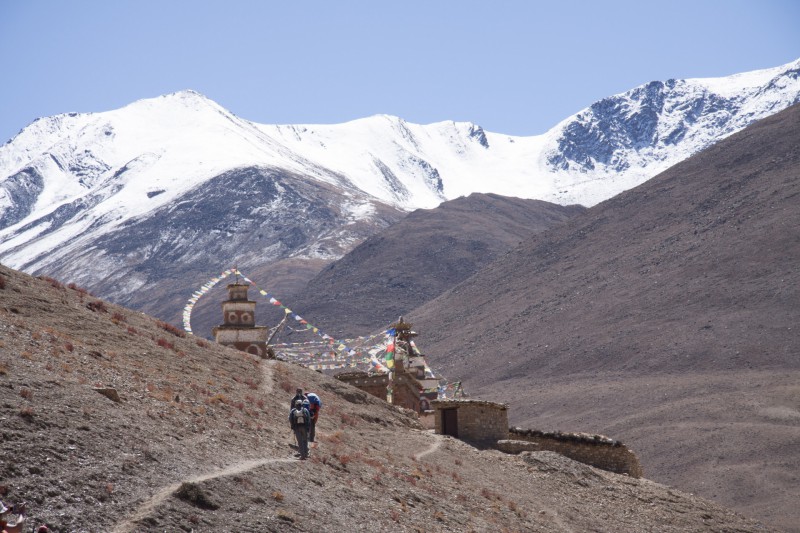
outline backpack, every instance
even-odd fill
[[[295,426],[300,425],[305,425],[306,421],[304,411],[301,407],[301,409],[294,409],[292,413],[292,418]]]
[[[309,411],[313,418],[319,411],[321,407],[321,401],[318,395],[314,393],[307,393],[307,399],[309,403]]]
[[[312,406],[321,407],[321,400],[317,394],[313,393],[308,393],[307,395],[307,399]]]

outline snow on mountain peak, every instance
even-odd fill
[[[567,190],[562,200],[570,198],[586,205],[591,205],[641,183],[658,173],[757,120],[764,118],[800,101],[800,60],[778,67],[721,78],[652,81],[626,92],[605,98],[563,121],[547,134],[553,136],[545,154],[549,167],[556,173],[557,189]]]
[[[794,73],[794,78],[797,79],[797,74],[800,69],[800,59],[794,61],[782,66],[735,74],[727,77],[707,78],[695,78],[686,80],[687,83],[692,83],[703,86],[708,90],[721,96],[730,97],[734,97],[750,90],[759,88],[767,85],[776,78],[780,77],[787,73]]]
[[[139,112],[147,112],[143,110],[167,112],[174,112],[175,108],[200,112],[205,108],[227,115],[233,114],[206,96],[196,91],[187,89],[150,98],[140,99],[122,108],[126,109],[130,108]]]
[[[37,120],[0,149],[0,255],[48,235],[38,248],[54,247],[88,230],[101,231],[158,209],[224,172],[244,168],[269,168],[342,190],[361,206],[365,197],[406,210],[434,207],[443,201],[477,192],[591,205],[636,185],[703,148],[757,120],[800,100],[800,60],[780,67],[721,78],[655,81],[597,102],[540,136],[518,137],[489,132],[474,123],[446,121],[421,126],[390,115],[376,115],[340,124],[266,125],[244,120],[192,89],[140,100],[116,110],[97,113],[69,113]]]

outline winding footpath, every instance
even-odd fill
[[[433,453],[439,449],[443,440],[437,435],[433,435],[435,439],[435,441],[430,447],[423,451],[414,455],[413,457],[415,461],[418,461],[422,458],[428,455]]]
[[[113,533],[128,533],[133,532],[137,522],[145,518],[157,507],[181,487],[182,483],[200,483],[211,479],[239,474],[257,468],[266,464],[273,463],[296,462],[296,459],[284,458],[282,459],[270,458],[252,460],[236,463],[226,468],[201,475],[171,484],[158,490],[151,498],[141,504],[134,515],[120,523],[113,529]]]
[[[219,469],[176,482],[161,488],[147,500],[139,504],[135,513],[113,527],[112,533],[130,533],[134,531],[138,522],[146,518],[160,505],[177,491],[183,483],[199,483],[213,479],[241,474],[268,464],[279,463],[297,463],[295,458],[276,458],[270,457],[237,462],[223,469]],[[261,391],[265,393],[271,393],[274,387],[274,360],[266,360],[262,366],[263,376]],[[418,460],[437,451],[441,447],[442,439],[437,435],[431,435],[436,440],[430,447],[414,455],[414,459]]]
[[[284,463],[297,462],[291,458],[274,458],[270,457],[237,462],[223,469],[219,469],[173,483],[160,489],[147,500],[139,505],[135,513],[114,527],[113,533],[130,533],[136,528],[136,523],[150,515],[155,509],[178,490],[183,483],[200,483],[212,479],[240,474],[271,463]],[[270,394],[274,388],[274,360],[264,360],[262,366],[263,377],[260,389],[263,394]]]

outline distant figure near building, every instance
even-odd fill
[[[223,324],[212,329],[216,342],[223,345],[230,346],[263,358],[267,358],[267,341],[268,327],[255,325],[255,310],[256,302],[249,300],[247,293],[250,285],[238,282],[227,285],[230,298],[222,303]]]

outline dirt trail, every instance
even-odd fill
[[[269,394],[273,392],[274,386],[274,369],[276,361],[272,359],[262,360],[262,367],[263,381],[261,389],[264,393]]]
[[[433,435],[435,442],[428,448],[418,453],[413,456],[415,461],[419,461],[422,458],[434,452],[440,448],[442,442],[442,438],[437,435]]]
[[[211,479],[240,474],[270,463],[286,463],[297,462],[292,458],[263,458],[243,461],[235,463],[223,469],[216,470],[176,482],[160,489],[147,500],[141,503],[134,514],[114,527],[113,533],[129,533],[134,531],[137,523],[149,515],[168,498],[176,492],[183,483],[200,483]],[[274,388],[274,360],[265,360],[262,365],[263,379],[261,390],[265,393],[271,393]],[[414,459],[418,460],[437,451],[441,446],[443,440],[440,436],[431,434],[434,439],[433,444],[424,450],[414,455]]]
[[[162,488],[140,505],[135,514],[116,526],[113,531],[117,533],[123,533],[133,531],[136,523],[146,517],[158,506],[174,493],[184,482],[197,483],[216,478],[239,474],[270,463],[295,462],[295,459],[262,458],[235,463],[227,468],[210,472],[177,482]],[[274,387],[274,360],[265,360],[262,365],[263,379],[261,390],[267,394],[271,393]]]
[[[137,522],[147,517],[156,507],[162,503],[176,491],[180,488],[181,484],[186,482],[193,483],[200,483],[212,479],[239,474],[259,467],[271,463],[282,463],[297,462],[296,459],[288,458],[270,458],[268,459],[257,459],[240,462],[223,469],[210,472],[172,484],[162,488],[146,501],[140,504],[135,514],[117,525],[112,531],[115,533],[128,533],[134,530]]]

